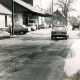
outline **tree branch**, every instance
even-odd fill
[[[72,11],[76,11],[77,13],[76,9],[69,9],[68,12]]]
[[[68,4],[66,5],[70,6],[74,1],[75,0],[68,0]]]
[[[64,0],[58,0],[58,3],[63,4],[64,4]]]
[[[57,5],[62,8],[64,6],[62,4],[58,3],[54,4]]]

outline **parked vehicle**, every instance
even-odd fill
[[[28,30],[29,33],[31,31],[31,27],[27,26],[26,26]]]
[[[34,25],[38,26],[38,20],[36,19],[29,19],[28,21],[28,25]]]
[[[34,31],[38,28],[34,25],[28,25],[29,29],[30,27],[32,31]]]
[[[73,25],[72,31],[73,30],[76,28],[79,28],[80,24],[79,21],[74,21],[72,25]]]
[[[31,30],[34,31],[37,29],[38,25],[38,20],[36,19],[29,19],[28,22],[28,26],[31,27]]]
[[[43,29],[47,27],[43,24],[42,24],[38,26],[38,29]]]
[[[54,26],[52,29],[51,34],[51,38],[52,40],[57,38],[58,37],[64,37],[66,39],[69,37],[67,33],[67,30],[65,26]]]
[[[26,34],[28,32],[28,28],[24,25],[17,25],[15,26],[14,27],[14,34]],[[6,27],[8,28],[3,28],[3,30],[8,32],[11,33],[11,27]]]
[[[28,28],[24,25],[17,25],[15,26],[14,27],[14,34],[26,34],[28,32]]]

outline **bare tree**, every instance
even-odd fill
[[[68,12],[73,11],[71,10],[76,10],[72,8],[72,6],[75,0],[58,0],[55,5],[60,6],[58,7],[62,9],[62,13],[64,14],[67,19],[68,16]]]
[[[72,6],[75,0],[57,0],[56,3],[53,4],[56,6],[58,6],[58,8],[61,8],[62,12],[65,16],[67,19],[67,16],[68,12],[73,11],[71,10],[76,11],[76,9],[73,9]],[[52,13],[52,3],[51,3],[47,6],[49,7],[45,10],[48,11],[50,13]],[[55,0],[53,0],[53,1],[54,1]]]
[[[76,9],[73,9],[72,6],[75,0],[58,0],[55,5],[57,5],[60,9],[61,7],[62,12],[66,18],[66,26],[67,24],[68,13],[73,10],[74,11],[76,11]]]
[[[52,4],[50,2],[45,11],[46,12],[50,14],[52,14]]]
[[[75,11],[77,10],[72,8],[72,7],[74,4],[73,5],[74,1],[77,1],[75,0],[56,0],[56,1],[53,5],[54,5],[53,10],[55,6],[59,8],[58,9],[60,8],[62,12],[66,19],[66,26],[67,24],[68,13],[71,11]],[[46,11],[49,11],[47,12],[52,14],[52,3],[51,2],[49,6],[48,4],[48,7]],[[54,0],[53,1],[54,3]]]

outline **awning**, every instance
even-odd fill
[[[51,14],[45,13],[44,17],[52,17],[52,15]]]
[[[0,5],[0,14],[8,14],[6,15],[11,14],[12,14],[12,12],[1,4]]]
[[[24,7],[35,13],[45,15],[45,13],[40,10],[39,10],[32,6],[21,0],[15,0],[13,1]]]

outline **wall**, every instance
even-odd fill
[[[22,0],[31,5],[33,5],[33,0]]]
[[[12,16],[11,15],[7,15],[7,25],[5,25],[5,15],[0,15],[0,28],[2,28],[12,26]],[[20,25],[21,24],[22,26],[23,22],[23,14],[21,13],[16,13],[14,17],[14,25]]]
[[[7,18],[5,19],[5,15],[0,15],[0,28],[9,27],[9,26],[12,26],[12,20],[10,15],[7,15]],[[5,22],[7,23],[5,24]],[[6,21],[5,21],[6,20]]]
[[[0,15],[0,28],[1,28],[5,27],[5,15]]]
[[[56,10],[53,15],[54,26],[55,25],[67,25],[67,23],[66,18],[60,13],[62,12],[60,12],[57,10]]]
[[[12,26],[12,17],[13,16],[9,15],[7,17],[7,26]]]
[[[24,24],[23,23],[23,14],[21,13],[16,13],[14,17],[14,25]]]

